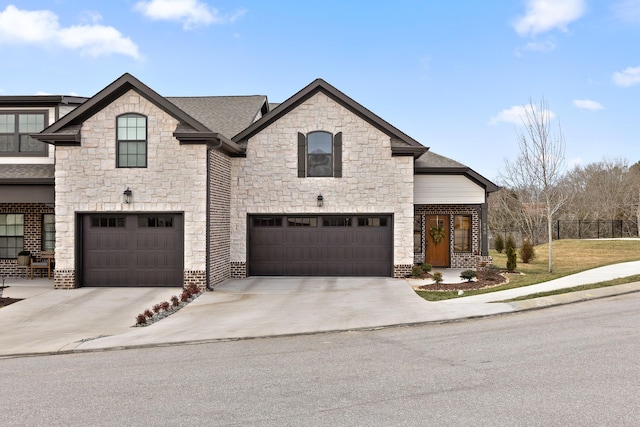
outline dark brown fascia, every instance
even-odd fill
[[[88,98],[84,97],[60,95],[31,95],[27,96],[0,96],[0,106],[45,106],[68,105],[78,105],[84,103]]]
[[[466,167],[459,168],[453,167],[422,167],[420,168],[414,168],[414,174],[417,175],[423,174],[444,175],[463,175],[470,179],[480,186],[484,187],[487,193],[491,193],[500,190],[500,187],[476,172],[470,168]]]
[[[0,180],[0,185],[5,184],[5,185],[9,184],[20,185],[54,185],[56,179],[52,178],[5,178]]]
[[[281,117],[318,92],[322,92],[330,98],[349,110],[392,138],[399,140],[409,145],[409,148],[399,147],[392,148],[392,154],[397,155],[411,155],[417,157],[428,150],[428,148],[384,120],[357,102],[322,79],[318,78],[301,90],[269,112],[269,113],[232,138],[236,143],[245,142],[251,137]]]
[[[237,144],[219,133],[211,132],[180,132],[176,131],[172,135],[181,142],[179,144],[207,144],[211,145],[215,144],[220,146],[219,148],[228,155],[236,157],[245,155],[245,150]]]
[[[73,132],[47,133],[43,133],[33,134],[29,136],[40,141],[46,143],[58,146],[81,146],[81,126],[77,125],[67,127]]]

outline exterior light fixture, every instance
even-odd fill
[[[131,204],[132,192],[128,186],[127,188],[123,193],[123,200],[124,204]]]
[[[323,207],[323,204],[324,200],[322,194],[319,194],[317,197],[317,206],[319,207]]]

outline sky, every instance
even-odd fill
[[[392,1],[216,0],[0,0],[0,95],[24,95],[45,94],[91,96],[128,71],[163,96],[266,95],[270,102],[282,102],[319,76],[350,97],[435,152],[460,162],[498,184],[506,160],[514,160],[519,153],[517,135],[522,129],[524,107],[545,102],[553,122],[553,132],[564,137],[567,169],[607,159],[624,159],[631,164],[640,160],[640,0],[396,0]]]

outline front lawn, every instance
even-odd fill
[[[465,296],[487,293],[540,283],[594,268],[617,263],[640,260],[640,239],[632,240],[577,240],[568,239],[553,241],[553,272],[548,274],[548,244],[535,246],[536,258],[529,264],[522,263],[518,257],[517,271],[523,275],[509,275],[509,283],[491,288],[469,291],[465,291]],[[457,292],[426,291],[417,291],[418,295],[430,301],[435,301],[459,297]],[[506,268],[506,255],[492,250],[490,254],[493,258],[494,265],[500,268]]]

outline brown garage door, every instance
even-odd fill
[[[248,267],[249,275],[314,276],[392,276],[392,220],[390,215],[380,215],[280,216],[253,215],[249,217],[249,244]]]
[[[181,214],[150,213],[136,215],[102,214],[87,214],[82,217],[82,255],[81,260],[82,286],[183,286],[183,220]]]

